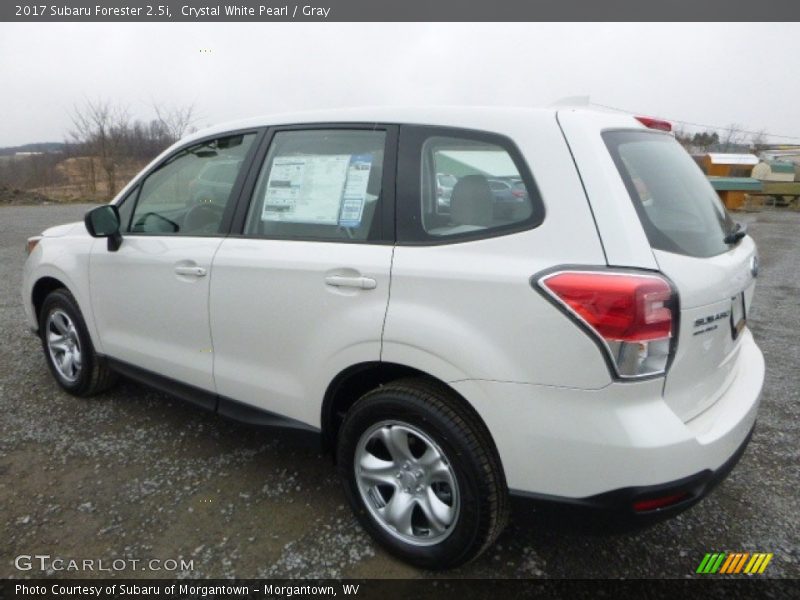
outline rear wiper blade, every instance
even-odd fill
[[[740,223],[736,223],[735,227],[725,237],[723,241],[727,244],[735,244],[744,237],[747,233],[747,228]]]

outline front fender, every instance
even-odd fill
[[[95,325],[90,296],[89,263],[93,244],[97,241],[87,235],[81,236],[47,237],[42,239],[29,257],[25,264],[23,282],[23,298],[26,315],[33,330],[38,331],[38,317],[35,313],[33,303],[33,291],[36,283],[45,278],[52,278],[63,284],[74,297],[80,309],[95,350],[99,353],[103,353],[101,341]]]

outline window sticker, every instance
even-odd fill
[[[372,154],[363,154],[351,156],[347,173],[347,177],[342,199],[339,225],[345,227],[360,227],[367,194],[367,190],[373,159]]]
[[[352,155],[304,155],[276,157],[273,161],[265,192],[261,220],[266,221],[276,221],[300,223],[337,224],[341,211],[342,199]]]

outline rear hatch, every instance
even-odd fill
[[[664,398],[674,412],[686,422],[717,402],[733,380],[741,341],[746,336],[745,323],[752,299],[757,262],[755,245],[751,238],[736,233],[736,226],[705,176],[694,161],[670,134],[646,129],[613,129],[602,130],[601,137],[623,182],[629,198],[641,223],[659,270],[672,280],[679,294],[680,316],[677,326],[677,347],[665,380]],[[598,201],[589,194],[593,206]]]

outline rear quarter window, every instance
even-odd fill
[[[652,248],[695,257],[711,257],[727,251],[729,247],[724,241],[726,235],[733,227],[733,223],[724,206],[708,180],[691,157],[671,135],[651,131],[623,130],[603,132],[602,136],[627,189]]]
[[[544,219],[544,207],[532,175],[519,150],[509,138],[493,133],[455,128],[406,125],[401,127],[398,185],[397,239],[401,243],[424,244],[451,243],[495,237],[537,227]]]

